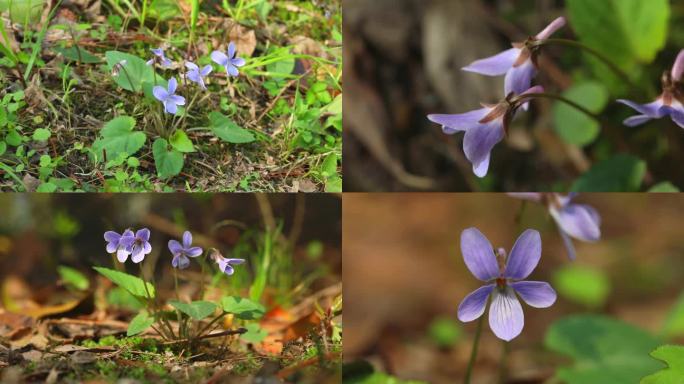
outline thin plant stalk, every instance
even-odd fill
[[[498,379],[498,384],[505,384],[507,377],[507,360],[510,348],[510,342],[502,341],[502,349],[501,356],[499,364]]]
[[[479,343],[484,321],[485,316],[483,315],[478,319],[476,331],[470,358],[466,371],[464,379],[464,384],[470,384],[472,373],[477,356]]]

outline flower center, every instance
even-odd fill
[[[506,285],[506,279],[502,277],[500,277],[496,279],[496,284],[498,288],[504,288]]]

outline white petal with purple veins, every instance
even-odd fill
[[[502,290],[497,288],[492,292],[492,301],[489,312],[489,321],[490,327],[496,336],[502,340],[509,341],[518,336],[521,332],[524,326],[524,316],[521,305],[512,288],[507,287]]]

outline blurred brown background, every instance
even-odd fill
[[[343,268],[346,307],[345,342],[345,360],[366,358],[379,368],[403,379],[414,379],[448,383],[461,378],[469,357],[475,322],[461,326],[464,334],[452,349],[438,348],[427,335],[429,326],[436,317],[456,318],[457,308],[464,296],[481,285],[465,267],[460,250],[460,234],[463,229],[474,226],[481,230],[494,247],[504,247],[508,252],[523,229],[532,228],[541,231],[543,248],[541,262],[529,279],[553,282],[554,273],[570,264],[557,229],[542,206],[528,203],[522,215],[520,226],[514,222],[523,202],[502,194],[345,194],[343,208]],[[522,334],[511,343],[511,382],[540,382],[552,375],[551,356],[542,345],[544,334],[553,321],[568,314],[592,312],[604,313],[657,333],[684,287],[684,230],[680,222],[684,210],[684,196],[673,194],[585,194],[576,198],[576,202],[590,204],[602,215],[602,239],[595,245],[574,241],[578,256],[573,265],[589,267],[602,272],[609,279],[611,290],[604,305],[591,309],[570,301],[559,294],[559,300],[549,309],[536,309],[523,304],[526,323]],[[485,322],[475,376],[479,383],[495,382],[501,345]]]

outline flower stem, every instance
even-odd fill
[[[510,342],[502,341],[502,351],[499,365],[498,384],[505,384],[507,375],[507,359],[509,352],[510,346]]]
[[[536,46],[551,45],[561,45],[581,49],[603,62],[609,69],[625,81],[634,89],[640,89],[640,87],[634,83],[626,72],[625,72],[606,56],[597,50],[577,41],[567,39],[554,38],[550,39],[540,40],[534,43]]]
[[[476,331],[470,358],[467,368],[464,380],[464,384],[469,384],[471,379],[472,372],[476,359],[478,350],[479,342],[483,326],[485,316],[483,315],[478,319]]]

